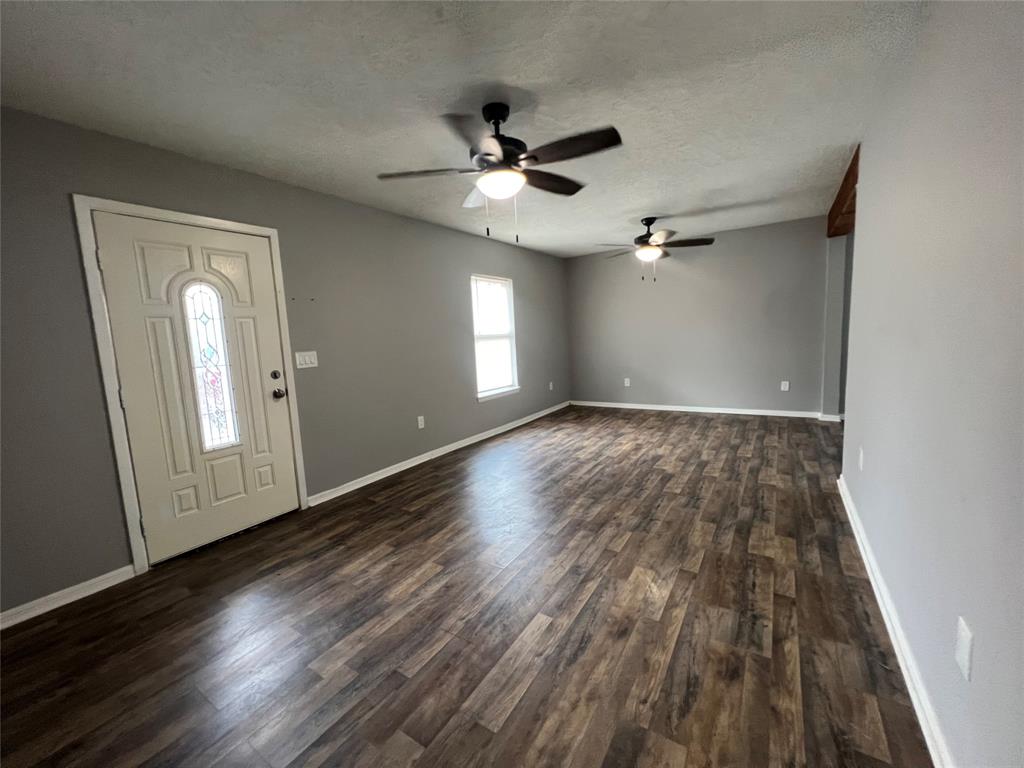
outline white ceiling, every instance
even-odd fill
[[[644,214],[677,214],[668,225],[690,236],[825,213],[873,103],[918,27],[920,5],[884,3],[473,3],[62,3],[3,3],[2,14],[2,95],[4,104],[480,235],[486,214],[460,208],[471,181],[452,177],[382,182],[374,177],[382,171],[464,165],[467,153],[438,119],[446,112],[474,112],[497,96],[510,100],[514,113],[504,131],[535,146],[574,132],[615,124],[625,145],[603,154],[544,167],[588,184],[576,197],[563,198],[527,188],[519,197],[519,232],[523,245],[563,256],[594,252],[598,242],[627,242],[642,229],[637,220]],[[492,205],[492,233],[505,241],[514,239],[511,204]]]

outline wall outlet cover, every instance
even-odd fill
[[[970,681],[971,677],[972,654],[973,642],[973,634],[968,626],[962,616],[959,616],[957,624],[957,633],[955,653],[955,658],[962,675],[966,681]]]
[[[553,387],[553,382],[549,382],[549,391],[553,391],[554,385]]]
[[[301,351],[295,353],[296,367],[300,369],[307,368],[318,367],[317,351]]]
[[[629,379],[628,377],[624,379],[624,386],[626,387],[630,387],[631,383],[630,378]]]
[[[425,427],[425,420],[424,416],[418,416],[417,419],[417,423],[418,429],[424,429]]]
[[[864,453],[862,445],[858,451],[858,467],[860,471],[863,471],[864,465]]]

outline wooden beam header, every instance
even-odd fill
[[[838,192],[828,214],[827,225],[827,237],[845,236],[854,230],[856,201],[856,190],[858,178],[860,145],[858,145],[854,153],[841,184]]]

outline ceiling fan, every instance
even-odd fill
[[[510,109],[506,103],[494,102],[483,106],[483,120],[492,127],[493,133],[482,127],[471,115],[448,115],[444,117],[450,128],[468,145],[472,167],[423,170],[378,174],[381,180],[450,175],[476,175],[476,185],[464,202],[463,207],[478,207],[484,203],[484,198],[505,199],[514,196],[526,185],[557,194],[570,196],[582,189],[583,184],[563,176],[535,169],[534,166],[558,162],[610,149],[622,143],[620,135],[613,126],[568,137],[531,149],[521,140],[501,133],[500,125],[508,120]]]
[[[663,229],[652,233],[651,229],[658,217],[646,217],[641,219],[641,224],[646,227],[646,232],[634,238],[632,246],[621,244],[599,244],[603,246],[628,249],[610,255],[605,258],[615,258],[632,252],[641,262],[651,262],[672,255],[665,249],[704,246],[712,244],[716,240],[712,237],[672,240],[677,233],[673,230]]]

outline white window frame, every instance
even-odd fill
[[[493,339],[509,339],[511,349],[512,377],[512,385],[491,390],[480,391],[478,380],[476,385],[478,403],[519,392],[518,367],[516,343],[516,334],[514,300],[514,288],[513,281],[509,278],[479,274],[471,274],[471,302],[473,318],[474,370],[476,376],[476,365],[477,345],[479,341]],[[477,299],[476,280],[503,283],[507,284],[510,332],[506,334],[478,334],[477,329],[477,317],[476,309]]]

